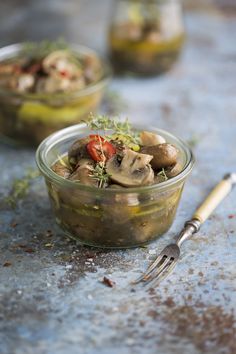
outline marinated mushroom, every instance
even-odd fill
[[[70,176],[71,172],[71,171],[68,166],[67,166],[61,162],[59,161],[58,161],[52,166],[52,170],[58,175],[64,178],[68,178]]]
[[[146,131],[142,131],[140,134],[141,145],[142,144],[144,146],[152,146],[160,144],[163,144],[167,141],[162,136],[157,134]]]
[[[75,170],[69,177],[68,179],[72,181],[77,181],[84,185],[97,186],[97,181],[93,178],[94,162],[91,160],[87,159],[83,159],[78,162],[78,166]]]
[[[25,93],[59,93],[76,91],[84,89],[88,85],[101,79],[103,73],[101,61],[96,55],[84,53],[78,54],[70,48],[64,45],[64,49],[57,49],[57,43],[48,43],[46,44],[42,42],[38,44],[30,43],[31,49],[23,47],[19,57],[0,63],[0,86],[3,86],[13,91]]]
[[[144,185],[152,184],[154,180],[154,173],[149,163],[153,157],[149,155],[137,153],[129,149],[127,149],[124,154],[124,155],[120,162],[120,156],[116,155],[107,162],[106,169],[112,181],[116,182],[123,186],[128,187],[134,187]]]
[[[151,132],[145,131],[138,133],[132,130],[127,121],[123,125],[102,116],[100,120],[90,123],[90,128],[95,127],[96,133],[78,139],[70,146],[67,157],[68,168],[71,173],[64,173],[63,167],[58,168],[57,163],[53,167],[54,171],[58,170],[58,174],[72,181],[78,181],[82,184],[112,189],[144,186],[148,185],[161,183],[175,176],[181,172],[182,166],[178,149],[173,145],[167,142],[161,143],[166,140],[160,135]],[[98,134],[98,126],[100,131],[110,131],[102,136]],[[148,145],[154,142],[160,142],[155,145]]]
[[[90,140],[90,138],[89,137],[85,137],[77,140],[73,143],[69,149],[68,154],[68,160],[71,166],[73,167],[77,165],[78,161],[84,158],[88,158],[90,157],[87,151],[86,147]]]
[[[174,145],[167,143],[163,143],[165,144],[160,144],[152,146],[148,146],[142,147],[141,152],[144,154],[149,154],[153,156],[153,158],[151,162],[151,165],[154,170],[160,170],[160,169],[169,167],[176,164],[178,155],[178,150]]]
[[[182,170],[182,166],[180,162],[178,161],[177,160],[176,164],[169,167],[165,170],[165,173],[168,178],[171,178],[177,176]]]

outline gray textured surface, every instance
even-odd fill
[[[184,245],[181,261],[173,273],[159,288],[148,291],[138,287],[134,293],[128,283],[140,273],[159,250],[174,237],[199,203],[223,174],[236,168],[235,136],[236,132],[236,50],[235,43],[236,19],[217,15],[187,14],[186,21],[189,34],[187,45],[181,61],[169,74],[157,79],[139,80],[129,78],[115,79],[112,85],[128,102],[126,113],[132,121],[142,121],[169,130],[185,139],[190,139],[195,135],[200,139],[195,149],[197,161],[193,174],[187,182],[175,222],[170,231],[158,241],[145,248],[123,251],[105,251],[81,247],[66,239],[56,227],[49,205],[46,190],[42,180],[35,180],[27,197],[13,210],[6,205],[3,198],[9,194],[13,178],[24,176],[24,169],[34,165],[34,152],[29,150],[15,150],[0,144],[0,247],[1,251],[0,268],[0,354],[75,354],[79,353],[100,354],[158,353],[162,354],[181,353],[191,354],[204,353],[235,353],[236,332],[233,328],[233,318],[228,327],[221,323],[236,307],[236,189],[221,205],[195,238]],[[116,282],[116,288],[109,288],[100,282],[105,274]],[[220,315],[218,320],[211,320],[210,310]],[[212,342],[207,342],[209,329],[214,333]],[[5,262],[11,262],[10,267],[3,267]]]

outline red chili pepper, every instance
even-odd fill
[[[100,162],[100,161],[104,162],[111,158],[112,156],[116,154],[116,150],[114,146],[102,137],[98,135],[90,135],[90,139],[92,139],[87,145],[87,150],[89,154],[94,161]]]
[[[69,77],[69,73],[65,70],[61,70],[60,73],[60,75],[66,78]]]

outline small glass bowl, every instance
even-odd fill
[[[45,179],[49,196],[56,218],[57,222],[67,235],[80,242],[87,245],[105,248],[123,248],[134,247],[148,243],[156,239],[166,232],[171,226],[175,216],[186,178],[192,170],[194,163],[194,157],[188,146],[178,138],[163,130],[152,128],[148,130],[161,135],[170,143],[174,144],[179,149],[183,168],[182,172],[174,178],[158,184],[136,188],[101,189],[84,185],[64,179],[51,170],[51,166],[58,160],[58,156],[63,155],[67,152],[70,145],[77,139],[89,135],[89,130],[85,124],[79,124],[62,130],[51,135],[41,143],[36,152],[36,162]],[[144,130],[140,126],[134,126],[138,130]]]
[[[109,80],[111,77],[111,71],[110,66],[106,62],[101,59],[103,73],[100,80],[87,86],[83,89],[67,93],[54,93],[50,94],[28,93],[19,93],[7,90],[0,87],[0,134],[8,138],[9,141],[16,142],[25,145],[37,145],[44,139],[55,131],[80,122],[87,119],[90,112],[94,112],[100,103]],[[0,49],[0,62],[17,57],[22,50],[24,44],[13,44]],[[98,56],[96,52],[86,47],[78,45],[72,45],[71,48],[75,54],[83,55]]]

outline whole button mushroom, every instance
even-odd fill
[[[163,143],[165,144],[160,144],[152,146],[146,146],[141,148],[141,153],[146,154],[152,155],[154,157],[153,158],[150,163],[151,163],[152,168],[155,170],[159,170],[162,168],[166,168],[174,165],[177,163],[178,151],[176,147],[171,144],[167,143]]]
[[[158,134],[153,133],[146,131],[142,131],[140,134],[141,145],[146,146],[152,146],[160,144],[162,144],[166,143],[166,142],[165,138]]]

